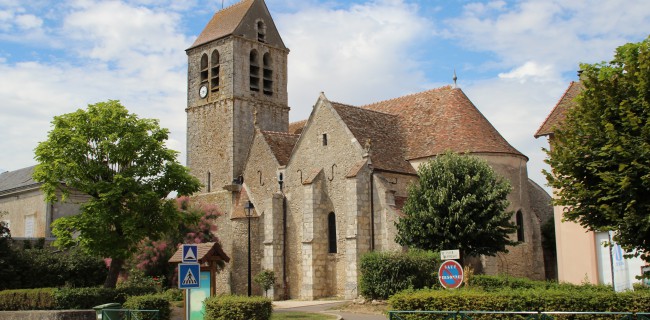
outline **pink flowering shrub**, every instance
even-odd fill
[[[140,270],[147,276],[168,279],[171,281],[175,278],[175,273],[168,261],[180,245],[184,243],[202,243],[219,241],[214,233],[217,231],[216,220],[221,214],[217,206],[190,201],[190,197],[178,197],[176,201],[179,215],[183,218],[183,221],[174,232],[166,235],[160,240],[155,241],[148,239],[143,240],[138,246],[137,250],[130,261],[130,268]]]

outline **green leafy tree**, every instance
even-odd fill
[[[567,112],[565,121],[555,130],[550,150],[545,150],[548,156],[547,163],[552,167],[552,173],[545,172],[548,182],[556,191],[555,204],[568,207],[564,213],[564,218],[578,223],[589,230],[606,231],[617,231],[613,239],[628,251],[636,250],[636,254],[650,261],[646,254],[650,249],[650,174],[650,37],[641,42],[626,44],[618,48],[612,61],[593,64],[582,64],[581,82],[584,88],[576,100],[576,105]]]
[[[461,261],[465,256],[486,255],[494,255],[499,252],[507,252],[507,246],[518,244],[509,237],[517,229],[510,221],[512,212],[505,211],[509,204],[507,197],[511,189],[509,183],[495,173],[485,161],[473,156],[453,154],[449,152],[438,156],[419,167],[418,174],[419,180],[409,188],[408,197],[403,209],[406,215],[397,222],[397,235],[396,240],[399,244],[421,249],[435,251],[457,249],[461,251]]]
[[[265,269],[255,275],[256,276],[252,279],[259,285],[260,285],[265,292],[265,296],[269,295],[268,294],[268,290],[272,288],[275,283],[276,279],[274,272],[271,270],[267,270]]]
[[[72,189],[88,195],[90,199],[82,205],[80,215],[57,219],[53,224],[53,232],[57,238],[55,245],[63,247],[79,245],[91,254],[112,259],[104,287],[114,287],[125,260],[133,254],[139,242],[146,238],[157,239],[179,223],[181,218],[173,200],[167,199],[172,190],[183,196],[199,190],[200,184],[176,159],[177,152],[169,149],[165,145],[169,132],[159,127],[157,119],[141,119],[131,113],[117,101],[111,100],[91,105],[86,109],[54,117],[48,139],[40,143],[35,150],[35,158],[39,163],[35,169],[34,179],[40,182],[48,201],[56,201],[67,198]]]

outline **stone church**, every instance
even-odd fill
[[[362,106],[353,106],[330,101],[323,93],[319,96],[308,119],[290,124],[287,85],[287,62],[289,50],[285,45],[263,0],[244,0],[216,13],[187,52],[188,59],[187,144],[187,164],[192,173],[205,185],[195,200],[218,205],[224,213],[218,220],[218,234],[224,250],[233,259],[216,278],[217,292],[247,293],[248,275],[248,228],[250,222],[252,276],[265,269],[273,270],[278,280],[271,291],[275,299],[314,299],[331,296],[350,298],[358,296],[359,261],[362,254],[372,251],[404,250],[394,240],[396,232],[395,222],[404,214],[401,210],[406,198],[408,185],[417,179],[416,171],[419,165],[445,151],[467,152],[487,160],[494,169],[510,181],[514,189],[509,197],[511,210],[519,231],[511,236],[523,242],[507,254],[475,258],[474,265],[482,272],[545,279],[544,255],[541,244],[540,225],[553,216],[549,196],[527,177],[527,157],[515,149],[503,138],[460,89],[449,86]],[[262,294],[262,289],[253,283],[253,294]],[[255,209],[246,209],[249,201]]]

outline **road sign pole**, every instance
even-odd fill
[[[190,320],[190,293],[191,295],[190,291],[192,290],[188,289],[185,289],[186,293],[186,320]]]

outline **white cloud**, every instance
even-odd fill
[[[77,55],[48,62],[30,61],[11,63],[4,59],[0,60],[0,93],[3,115],[0,119],[0,140],[5,150],[12,150],[16,152],[0,154],[1,167],[12,170],[33,164],[33,150],[39,141],[45,140],[53,116],[84,108],[89,104],[110,99],[118,99],[132,112],[142,117],[160,119],[161,126],[171,129],[171,136],[167,145],[179,151],[185,152],[185,116],[186,58],[183,48],[189,47],[189,41],[182,33],[178,25],[179,17],[173,12],[162,13],[140,7],[129,6],[121,2],[107,2],[75,1],[68,15],[62,16],[63,27],[52,26],[48,36],[63,42]],[[185,159],[181,154],[180,161]]]
[[[502,67],[509,68],[521,65],[532,59],[542,65],[553,64],[557,66],[557,71],[578,68],[576,61],[597,62],[611,57],[614,48],[633,39],[640,40],[647,36],[647,28],[638,27],[650,24],[650,2],[643,0],[618,0],[606,1],[592,0],[574,1],[552,0],[525,0],[505,6],[501,5],[493,7],[477,4],[466,5],[461,16],[448,21],[450,37],[461,39],[465,46],[473,50],[492,52],[496,54]]]
[[[43,24],[43,20],[33,15],[29,14],[24,14],[26,15],[19,15],[15,17],[15,22],[18,27],[22,29],[29,29],[40,28]]]
[[[497,77],[504,79],[513,79],[517,80],[521,82],[525,82],[531,79],[544,80],[552,78],[557,73],[553,71],[553,65],[539,65],[537,62],[529,61],[524,64],[506,73],[500,73]]]
[[[331,100],[354,104],[363,104],[401,95],[410,91],[418,91],[428,86],[426,76],[421,72],[414,50],[419,41],[426,41],[431,27],[428,21],[418,16],[417,6],[398,1],[376,1],[358,5],[354,5],[344,8],[332,8],[325,6],[316,6],[290,14],[279,14],[275,19],[286,44],[291,50],[289,57],[289,91],[292,121],[307,118],[319,92],[323,91]]]

